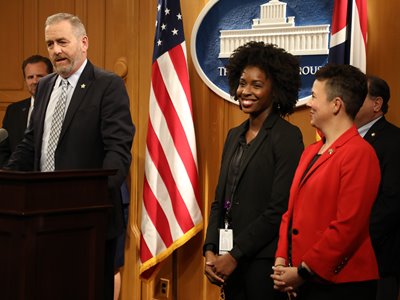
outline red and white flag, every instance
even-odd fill
[[[153,57],[149,110],[149,116],[146,146],[144,183],[143,192],[140,255],[141,265],[140,270],[141,274],[154,266],[171,254],[175,249],[182,245],[202,229],[203,223],[200,206],[195,133],[192,112],[192,105],[187,63],[186,47],[183,29],[182,17],[179,0],[158,0],[156,28]]]
[[[367,0],[334,0],[334,9],[332,19],[332,24],[330,44],[329,62],[345,64],[350,64],[358,68],[365,73],[366,71],[366,53],[367,31]]]

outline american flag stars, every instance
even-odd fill
[[[155,46],[163,52],[160,48],[163,48],[164,45],[168,48],[168,45],[165,45],[166,43],[170,44],[172,42],[168,40],[172,37],[177,38],[184,38],[181,29],[183,25],[182,22],[182,14],[178,11],[173,9],[176,7],[164,7],[159,3],[157,7],[156,35]]]

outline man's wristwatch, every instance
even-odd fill
[[[305,267],[301,264],[300,264],[297,269],[297,272],[300,277],[305,280],[307,280],[313,277],[315,275],[311,272]]]

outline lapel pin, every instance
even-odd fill
[[[374,131],[372,134],[371,132],[371,136],[374,137],[376,135]]]
[[[83,89],[87,86],[85,84],[81,84],[81,88]]]
[[[331,154],[333,153],[333,149],[331,147],[328,151],[328,154],[332,155]]]

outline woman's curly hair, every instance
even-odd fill
[[[291,114],[294,110],[298,97],[298,93],[300,86],[300,77],[299,62],[294,56],[283,49],[271,44],[267,44],[260,42],[251,41],[237,48],[231,56],[226,67],[229,84],[229,89],[230,95],[237,99],[236,91],[238,87],[240,78],[245,68],[249,66],[254,66],[259,68],[265,72],[266,78],[270,78],[272,85],[272,100],[273,110],[283,116]]]

